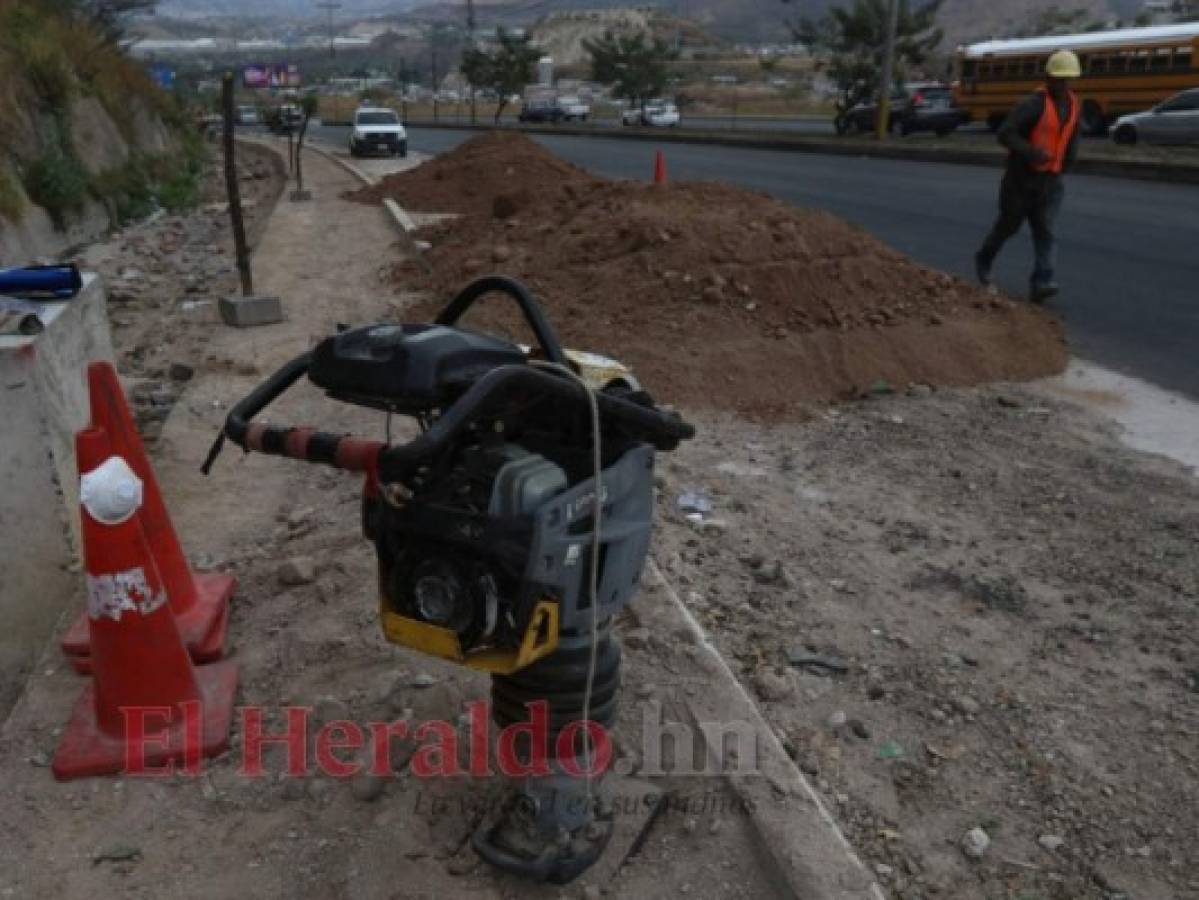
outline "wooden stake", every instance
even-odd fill
[[[226,186],[238,268],[243,296],[248,297],[253,296],[253,282],[244,224],[236,166],[234,132],[234,81],[232,72],[225,72],[222,89],[224,162]]]

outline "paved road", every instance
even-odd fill
[[[721,115],[717,116],[684,115],[682,125],[689,128],[704,129],[728,129],[748,131],[776,131],[823,135],[832,135],[831,117],[805,116],[790,118]],[[619,118],[598,118],[583,122],[568,123],[573,128],[591,126],[598,130],[620,129],[624,126]],[[441,124],[465,124],[469,122],[469,111],[458,113],[451,108],[451,112],[444,112],[438,117]],[[515,113],[503,116],[502,125],[515,126],[519,124]],[[413,119],[417,123],[427,120]],[[485,118],[481,116],[480,121],[487,122]]]
[[[1199,187],[1079,176],[1069,178],[1061,222],[1059,278],[1066,290],[1052,305],[1065,319],[1074,352],[1083,357],[1199,400]],[[665,148],[671,178],[722,180],[761,190],[788,202],[826,209],[863,227],[890,244],[929,265],[970,277],[971,257],[994,215],[1000,170],[976,167],[679,144]],[[538,136],[540,143],[569,160],[607,177],[648,178],[652,171],[654,144],[596,137]],[[1005,290],[1022,295],[1031,263],[1031,250],[1026,230],[1011,241],[996,266],[997,279]],[[412,149],[434,153],[448,150],[470,136],[469,132],[412,128]],[[329,128],[322,135],[341,144],[345,130]]]

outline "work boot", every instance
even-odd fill
[[[995,293],[996,289],[991,276],[992,262],[986,259],[981,251],[975,254],[974,259],[976,276],[980,285],[990,293]]]
[[[1032,303],[1042,303],[1059,294],[1059,287],[1057,283],[1052,281],[1046,282],[1033,282],[1031,285],[1029,298]]]

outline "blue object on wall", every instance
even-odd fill
[[[176,81],[176,71],[168,65],[160,63],[155,63],[148,66],[148,72],[161,89],[169,91],[174,89]]]
[[[82,279],[78,268],[73,265],[52,265],[5,269],[0,269],[0,294],[14,296],[50,297],[58,299],[68,299],[75,296],[82,288]]]

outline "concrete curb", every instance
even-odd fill
[[[601,138],[650,142],[661,144],[691,144],[815,154],[968,165],[998,168],[1003,165],[1004,155],[1001,150],[987,148],[971,149],[949,146],[921,146],[872,143],[865,141],[766,133],[757,134],[686,130],[601,129],[570,127],[524,127],[501,125],[498,130],[520,131],[540,135]],[[1199,155],[1194,163],[1159,163],[1146,160],[1089,159],[1084,156],[1076,161],[1071,173],[1104,177],[1190,184],[1199,184]],[[409,127],[449,130],[483,131],[495,130],[495,126],[423,122],[412,122]]]
[[[364,186],[373,187],[379,180],[370,175],[354,164],[338,156],[332,151],[313,143],[306,143],[306,147],[323,156],[338,165],[361,182]],[[401,206],[392,198],[385,198],[382,205],[398,229],[405,235],[409,235],[416,230],[416,224]]]
[[[886,895],[847,839],[819,795],[792,760],[756,704],[653,560],[647,563],[646,587],[662,591],[668,602],[635,601],[633,610],[640,623],[655,633],[669,635],[689,634],[699,650],[694,659],[708,676],[703,691],[685,699],[699,735],[706,740],[710,735],[698,724],[739,722],[750,725],[756,734],[758,774],[750,775],[726,772],[723,776],[740,800],[783,882],[795,900],[886,900]],[[709,759],[720,759],[724,748],[707,745]]]

